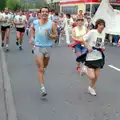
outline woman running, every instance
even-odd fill
[[[76,21],[76,25],[77,25],[74,29],[73,27],[72,35],[73,43],[70,45],[75,48],[75,52],[77,56],[81,56],[79,55],[83,54],[87,52],[87,49],[82,45],[80,43],[79,39],[80,39],[87,33],[87,29],[84,25],[84,19],[82,18],[80,19],[79,17]],[[79,74],[80,70],[80,62],[77,62],[76,72],[78,72]]]
[[[81,42],[82,43],[87,47],[89,52],[86,55],[82,56],[83,57],[85,57],[85,66],[87,66],[87,70],[86,75],[87,75],[89,80],[91,80],[90,86],[88,87],[88,91],[91,95],[96,96],[96,92],[94,88],[96,83],[97,82],[99,73],[101,68],[103,68],[105,61],[105,57],[103,51],[104,48],[105,34],[104,30],[105,26],[105,21],[102,19],[98,19],[96,22],[95,27],[96,28],[92,30],[87,33],[83,38],[83,40],[80,40]],[[79,62],[81,61],[81,56],[79,57],[78,57],[77,61]]]

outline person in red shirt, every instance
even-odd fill
[[[31,13],[27,12],[26,13],[27,21],[30,17],[30,14]]]
[[[75,20],[72,25],[72,29],[73,28],[77,26],[77,22]]]

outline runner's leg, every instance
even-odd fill
[[[10,28],[7,28],[6,31],[6,48],[7,52],[9,49],[8,48],[9,40],[10,32]]]
[[[38,70],[38,78],[40,82],[40,84],[44,84],[44,57],[42,56],[36,56],[36,63]]]
[[[5,31],[1,30],[1,33],[2,45],[0,46],[4,47],[4,43],[5,35]]]
[[[19,49],[22,50],[22,46],[23,42],[24,32],[21,32],[20,35],[20,44]]]
[[[36,56],[36,63],[38,70],[38,78],[40,82],[41,86],[41,90],[42,94],[41,94],[43,97],[47,95],[44,84],[44,56]]]
[[[38,70],[38,78],[40,82],[41,86],[41,88],[42,96],[46,96],[47,94],[45,89],[44,80],[44,69],[47,67],[49,59],[49,55],[47,50],[48,49],[44,48],[35,47],[34,52],[36,56],[36,63]]]
[[[47,68],[50,58],[51,57],[44,57],[44,68]]]
[[[16,45],[19,46],[20,38],[20,32],[18,31],[16,31]]]
[[[75,52],[77,57],[81,55],[81,46],[77,45],[75,47]],[[80,62],[76,62],[76,72],[80,73]]]
[[[96,94],[95,89],[94,91],[94,86],[97,80],[96,76],[96,72],[95,69],[89,68],[87,70],[87,74],[86,75],[88,76],[89,80],[91,80],[90,86],[88,87],[88,91],[91,95],[95,96]]]

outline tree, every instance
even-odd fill
[[[15,10],[16,8],[17,5],[18,7],[20,0],[7,0],[6,3],[6,7],[8,7],[10,9]]]
[[[37,2],[36,1],[35,6],[36,8],[40,8],[44,6],[47,6],[46,0],[41,0]]]
[[[0,10],[3,10],[5,7],[5,1],[7,0],[0,0]]]

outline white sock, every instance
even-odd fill
[[[6,44],[7,49],[8,48],[8,44]]]
[[[45,87],[44,84],[41,84],[41,88]]]

